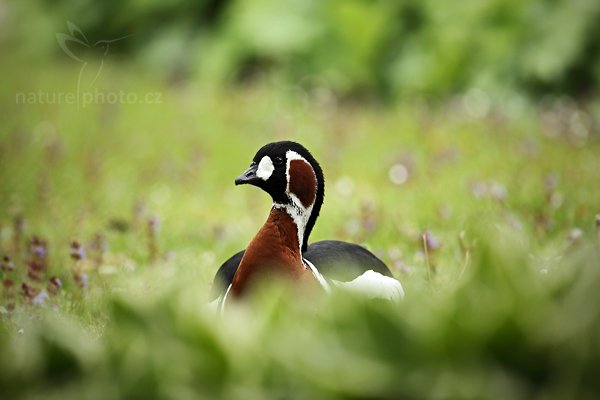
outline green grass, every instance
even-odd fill
[[[386,107],[364,104],[338,104],[325,92],[307,93],[271,80],[253,86],[215,89],[195,82],[175,87],[123,65],[106,65],[97,86],[104,91],[160,92],[161,104],[98,104],[90,105],[14,104],[17,91],[75,91],[77,66],[51,65],[31,76],[31,68],[16,69],[1,89],[0,156],[0,250],[12,259],[17,269],[2,273],[14,281],[13,297],[1,287],[0,392],[7,398],[380,398],[591,398],[600,390],[594,374],[600,369],[599,254],[595,215],[600,212],[598,114],[562,101],[543,107],[497,104],[484,118],[472,115],[459,98],[442,104],[408,103]],[[267,216],[269,197],[255,188],[233,186],[233,181],[264,143],[288,138],[305,144],[319,160],[326,174],[326,200],[311,240],[335,238],[363,243],[383,258],[406,288],[406,299],[399,305],[366,302],[343,294],[288,298],[281,287],[269,287],[249,304],[217,317],[204,309],[213,275],[221,262],[246,245]],[[26,244],[34,234],[48,242],[49,257],[40,283],[27,278],[26,263],[32,259]],[[22,282],[44,291],[51,276],[60,277],[64,286],[38,306],[20,292]],[[400,162],[409,171],[406,182],[397,186],[389,180],[389,169]],[[85,245],[87,260],[76,262],[69,257],[69,244],[75,239]],[[424,257],[421,236],[427,230],[440,244]],[[149,240],[148,220],[154,216],[160,221],[155,240]],[[72,272],[86,272],[88,287],[80,290]],[[15,231],[14,222],[20,215],[25,222],[21,233]],[[158,257],[152,261],[149,241],[158,247]],[[105,250],[94,250],[95,236],[99,235]],[[22,251],[16,252],[15,234]]]

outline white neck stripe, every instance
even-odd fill
[[[273,208],[283,210],[291,217],[295,225],[296,225],[300,252],[302,248],[305,229],[312,210],[312,205],[307,209],[302,206],[300,201],[295,196],[291,197],[290,196],[291,204],[273,203]]]
[[[291,204],[284,204],[274,203],[273,207],[280,209],[284,209],[288,215],[292,218],[297,227],[300,250],[302,249],[305,230],[312,211],[316,199],[313,199],[312,205],[305,207],[295,193],[290,192],[290,165],[292,160],[299,160],[308,164],[314,172],[312,166],[306,159],[296,152],[292,150],[288,150],[286,153],[286,177],[287,181],[286,188],[286,194]],[[315,172],[315,180],[317,179]]]

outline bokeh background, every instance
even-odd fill
[[[241,398],[524,398],[597,398],[600,363],[600,215],[600,2],[592,0],[386,1],[234,1],[4,1],[0,0],[0,246],[2,282],[0,297],[0,394],[9,398]],[[233,181],[264,143],[285,139],[299,141],[311,150],[326,172],[326,200],[311,240],[338,239],[361,243],[382,257],[408,293],[402,304],[382,304],[339,293],[327,298],[309,294],[300,301],[280,286],[267,287],[247,304],[218,317],[207,308],[214,273],[223,261],[246,245],[262,223],[271,204],[267,195],[253,188],[233,186]]]
[[[580,99],[592,96],[599,80],[598,5],[596,1],[519,1],[497,0],[482,2],[471,0],[455,4],[443,4],[437,1],[292,1],[282,4],[269,0],[249,1],[189,1],[103,2],[62,0],[54,2],[45,1],[3,6],[3,41],[15,58],[17,54],[33,62],[66,61],[53,33],[68,32],[67,23],[72,21],[92,46],[87,57],[99,56],[102,52],[95,42],[123,38],[112,46],[108,56],[111,60],[134,63],[137,71],[146,71],[171,84],[210,83],[214,85],[247,83],[275,77],[301,90],[327,89],[346,99],[398,100],[423,97],[438,99],[479,88],[498,101],[510,101],[522,96],[538,100],[549,95],[566,95]]]

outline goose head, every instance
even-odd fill
[[[296,225],[302,252],[306,251],[308,239],[318,217],[324,198],[324,179],[322,170],[318,163],[309,151],[298,143],[290,141],[280,141],[267,144],[258,150],[246,171],[235,179],[235,185],[249,184],[260,188],[269,194],[272,198],[274,208],[282,209],[290,215]]]

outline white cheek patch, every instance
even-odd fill
[[[260,161],[257,170],[256,175],[260,178],[265,181],[269,179],[272,174],[274,170],[274,166],[272,161],[270,157],[268,156],[264,156]]]

